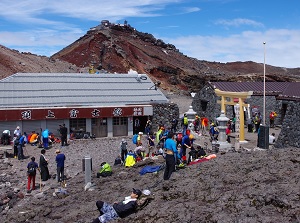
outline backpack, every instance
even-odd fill
[[[30,163],[28,169],[27,173],[28,171],[28,175],[32,176],[36,175],[36,171],[35,164],[34,163]]]
[[[137,144],[137,142],[138,134],[135,134],[132,139],[133,144]]]
[[[188,118],[186,117],[183,118],[183,123],[184,125],[188,125]]]
[[[125,151],[126,149],[127,151],[127,142],[122,142],[121,145],[121,150]]]

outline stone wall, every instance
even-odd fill
[[[164,124],[165,127],[171,127],[171,122],[173,118],[174,117],[179,118],[179,109],[177,104],[171,103],[165,103],[163,104],[152,104],[153,108],[152,128],[152,131],[156,132],[160,123]]]
[[[210,120],[214,122],[216,118],[220,116],[221,112],[221,108],[220,104],[217,104],[218,97],[216,96],[212,87],[208,84],[197,93],[194,98],[192,104],[195,112],[202,117],[206,117]],[[284,113],[282,109],[282,103],[287,103],[280,100],[276,100],[275,96],[266,96],[266,125],[270,125],[269,119],[269,115],[271,111],[275,111],[278,115],[275,121],[275,125],[282,125],[282,114]],[[246,99],[246,103],[250,104],[250,108],[257,107],[262,115],[263,111],[263,96],[251,96],[251,98]],[[233,112],[234,108],[230,105],[226,105],[226,117],[232,118],[234,113]],[[205,111],[202,104],[206,102],[208,103]]]
[[[277,148],[283,148],[291,146],[300,148],[300,141],[299,143],[300,135],[300,124],[299,126],[300,121],[300,117],[298,113],[299,113],[300,109],[300,103],[298,102],[289,101],[287,106],[287,110],[283,121],[281,131],[276,141],[275,146]]]

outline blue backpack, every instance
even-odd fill
[[[137,142],[138,134],[135,134],[132,139],[133,144],[137,144]]]

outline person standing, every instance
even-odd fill
[[[151,155],[151,150],[153,153],[154,149],[155,143],[154,144],[155,140],[155,137],[152,131],[151,131],[148,136],[148,150],[147,155],[149,158],[152,154]]]
[[[35,190],[35,183],[36,173],[36,169],[38,169],[38,165],[35,161],[35,157],[31,157],[31,161],[28,163],[27,168],[28,181],[27,186],[27,192],[30,193],[31,191],[31,190]],[[32,181],[32,187],[31,187],[32,189],[30,190],[31,183]]]
[[[188,121],[187,114],[183,114],[185,115],[183,116],[181,125],[183,128],[183,133],[182,131],[183,135],[186,135],[186,131],[188,127]]]
[[[67,140],[67,136],[68,130],[66,126],[64,125],[66,124],[63,124],[60,130],[61,136],[61,144],[62,148],[64,146],[68,146]]]
[[[164,144],[164,148],[166,149],[166,157],[165,155],[166,165],[165,170],[163,178],[165,180],[169,180],[169,177],[170,179],[172,173],[175,171],[175,167],[177,158],[180,159],[180,156],[177,149],[175,139],[175,134],[173,133],[169,133],[168,137]]]
[[[174,115],[173,118],[171,122],[171,131],[174,133],[176,133],[177,130],[178,120]]]
[[[125,158],[126,157],[128,152],[127,147],[128,144],[127,143],[123,137],[122,140],[120,144],[121,158],[121,159],[124,164]]]
[[[49,160],[47,159],[46,159],[45,155],[46,151],[45,149],[42,149],[41,152],[39,166],[40,166],[41,176],[42,181],[46,181],[51,178],[50,177],[50,176],[48,168],[48,164]]]
[[[21,133],[20,128],[18,125],[14,131],[14,137],[22,136],[21,135]]]
[[[152,127],[152,123],[149,117],[148,119],[145,126],[145,132],[148,136],[149,135]]]
[[[46,129],[42,132],[43,145],[44,149],[48,149],[49,145],[49,131],[50,130]]]
[[[57,178],[58,182],[63,182],[64,180],[64,163],[66,158],[64,154],[58,149],[56,151],[57,156],[56,154],[57,171]]]

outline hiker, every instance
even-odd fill
[[[46,149],[48,149],[49,145],[49,131],[50,130],[46,129],[42,132],[43,146],[43,148]]]
[[[10,136],[11,138],[10,131],[9,130],[5,130],[2,132],[1,141],[3,145],[10,145]]]
[[[152,123],[150,119],[150,117],[149,117],[146,123],[145,128],[145,132],[148,136],[149,135],[152,127]]]
[[[36,169],[38,169],[38,165],[35,161],[35,157],[31,157],[31,161],[28,163],[27,168],[28,181],[27,186],[27,192],[30,193],[31,191],[31,190],[35,190],[35,183],[36,173]],[[31,183],[32,181],[32,189],[30,190]]]
[[[198,132],[200,127],[200,119],[198,115],[196,115],[194,121],[193,120],[194,130],[196,132]]]
[[[125,197],[124,201],[118,202],[113,203],[115,204],[109,204],[100,200],[96,202],[96,205],[100,213],[100,216],[93,221],[93,223],[105,223],[109,221],[114,220],[118,218],[123,218],[135,212],[137,207],[137,200],[142,194],[141,190],[132,188],[134,189],[133,190],[130,196]]]
[[[136,157],[135,153],[131,150],[127,153],[127,155],[125,159],[125,167],[130,167],[135,165],[136,161]]]
[[[137,156],[136,161],[143,160],[145,151],[145,148],[141,145],[139,146],[137,146],[134,150],[134,151]]]
[[[272,111],[269,116],[270,122],[270,128],[274,128],[275,126],[274,121],[275,123],[275,118],[277,117],[277,113],[274,111]]]
[[[183,162],[186,162],[186,150],[191,148],[192,146],[191,138],[192,139],[193,139],[192,135],[191,137],[188,135],[184,135],[184,137],[182,139],[182,145],[180,151],[180,156],[183,160]]]
[[[126,157],[128,152],[127,147],[128,143],[126,142],[124,138],[122,138],[122,140],[120,144],[120,149],[122,162],[126,161],[125,160],[125,156]]]
[[[25,158],[23,152],[23,147],[21,143],[20,144],[20,139],[21,137],[19,136],[17,137],[15,137],[13,142],[14,154],[14,158],[18,158],[18,160],[23,160]]]
[[[141,146],[142,144],[142,138],[143,132],[139,132],[138,134],[137,141],[137,146]]]
[[[183,114],[185,115],[183,116],[181,125],[183,128],[183,133],[182,131],[183,135],[186,135],[186,131],[188,127],[188,121],[187,114]]]
[[[18,125],[14,131],[14,137],[17,137],[21,135],[20,127]]]
[[[171,131],[174,133],[176,133],[177,130],[178,120],[174,115],[173,118],[171,122]]]
[[[275,142],[275,133],[271,133],[273,134],[269,135],[269,144],[274,144]]]
[[[56,160],[55,158],[57,165],[57,181],[59,182],[63,182],[64,180],[64,163],[66,158],[64,154],[58,149],[56,151],[57,156],[56,154]]]
[[[32,146],[36,146],[38,142],[39,144],[40,142],[40,140],[39,133],[33,132],[30,138],[29,142]]]
[[[168,181],[171,175],[175,170],[176,160],[181,158],[179,154],[178,153],[175,140],[175,134],[173,133],[169,133],[167,140],[165,142],[164,147],[166,150],[165,161],[166,159],[166,165],[164,174],[163,179]]]
[[[202,147],[198,145],[196,148],[197,153],[196,156],[197,159],[202,158],[208,155],[206,153],[203,148],[204,147]]]
[[[20,137],[19,141],[23,147],[28,143],[27,136],[26,132],[25,131],[21,137]]]
[[[218,137],[219,131],[217,127],[214,123],[211,123],[210,129],[209,132],[211,139],[211,141],[218,140]]]
[[[65,125],[64,123],[60,129],[61,139],[61,147],[66,146],[68,146],[67,140],[67,136],[68,130],[66,126]]]
[[[102,164],[101,162],[101,169],[99,170],[97,174],[97,178],[101,177],[99,176],[105,177],[110,176],[112,175],[112,171],[111,167],[107,162],[103,162]]]
[[[40,169],[41,179],[42,181],[46,181],[51,178],[50,177],[50,176],[48,168],[48,164],[49,160],[47,159],[46,159],[45,155],[46,151],[45,149],[42,149],[41,152],[39,164]]]
[[[147,155],[148,157],[152,156],[153,153],[154,155],[155,142],[154,144],[155,140],[155,137],[152,131],[151,131],[148,136],[148,148]]]

